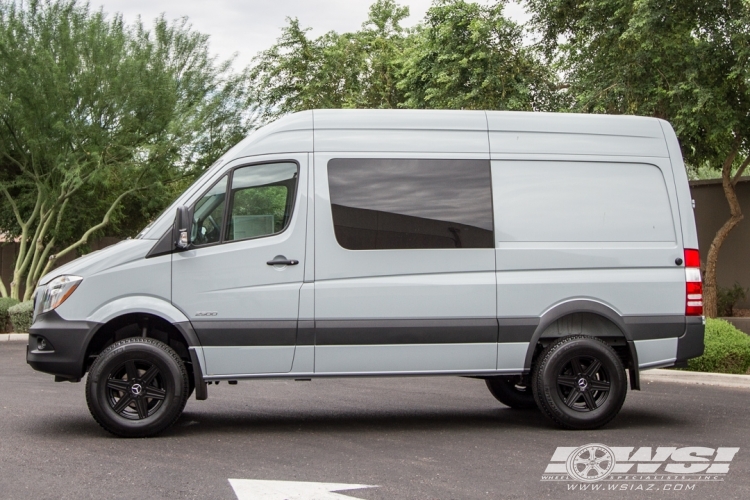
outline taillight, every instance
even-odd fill
[[[700,269],[700,259],[698,250],[692,249],[685,249],[684,253],[686,284],[686,316],[703,316],[703,306],[702,283]]]
[[[685,266],[688,267],[700,268],[700,258],[699,251],[694,249],[685,249],[684,252]]]

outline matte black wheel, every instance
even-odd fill
[[[627,379],[623,365],[614,350],[601,340],[586,336],[574,336],[561,339],[547,347],[541,354],[533,372],[532,385],[533,393],[537,404],[544,414],[561,427],[572,429],[591,429],[603,426],[615,417],[623,405],[627,390]]]
[[[91,367],[86,384],[86,398],[92,416],[103,428],[116,435],[124,437],[145,437],[157,434],[173,424],[180,416],[189,395],[189,379],[184,364],[175,351],[165,344],[151,338],[128,338],[113,344],[102,352]]]
[[[537,407],[529,382],[529,377],[517,376],[511,377],[492,377],[485,379],[487,387],[495,398],[506,406],[516,409],[528,409]]]

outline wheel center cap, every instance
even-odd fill
[[[583,391],[587,389],[588,387],[588,383],[586,379],[584,378],[580,378],[577,383],[580,390]]]
[[[136,383],[132,385],[130,389],[132,393],[134,396],[138,396],[142,393],[143,389],[141,385],[138,383]]]

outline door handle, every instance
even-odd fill
[[[274,259],[267,262],[267,265],[273,266],[282,265],[290,265],[288,266],[300,264],[299,263],[299,262],[300,261],[287,259],[283,256],[275,256]]]

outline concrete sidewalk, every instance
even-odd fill
[[[740,375],[700,372],[695,372],[679,370],[663,369],[643,370],[640,375],[642,386],[647,383],[652,382],[661,382],[678,383],[688,385],[702,385],[733,388],[750,389],[750,375]]]
[[[2,333],[0,336],[0,342],[13,341],[19,341],[28,342],[28,334],[8,333]]]

